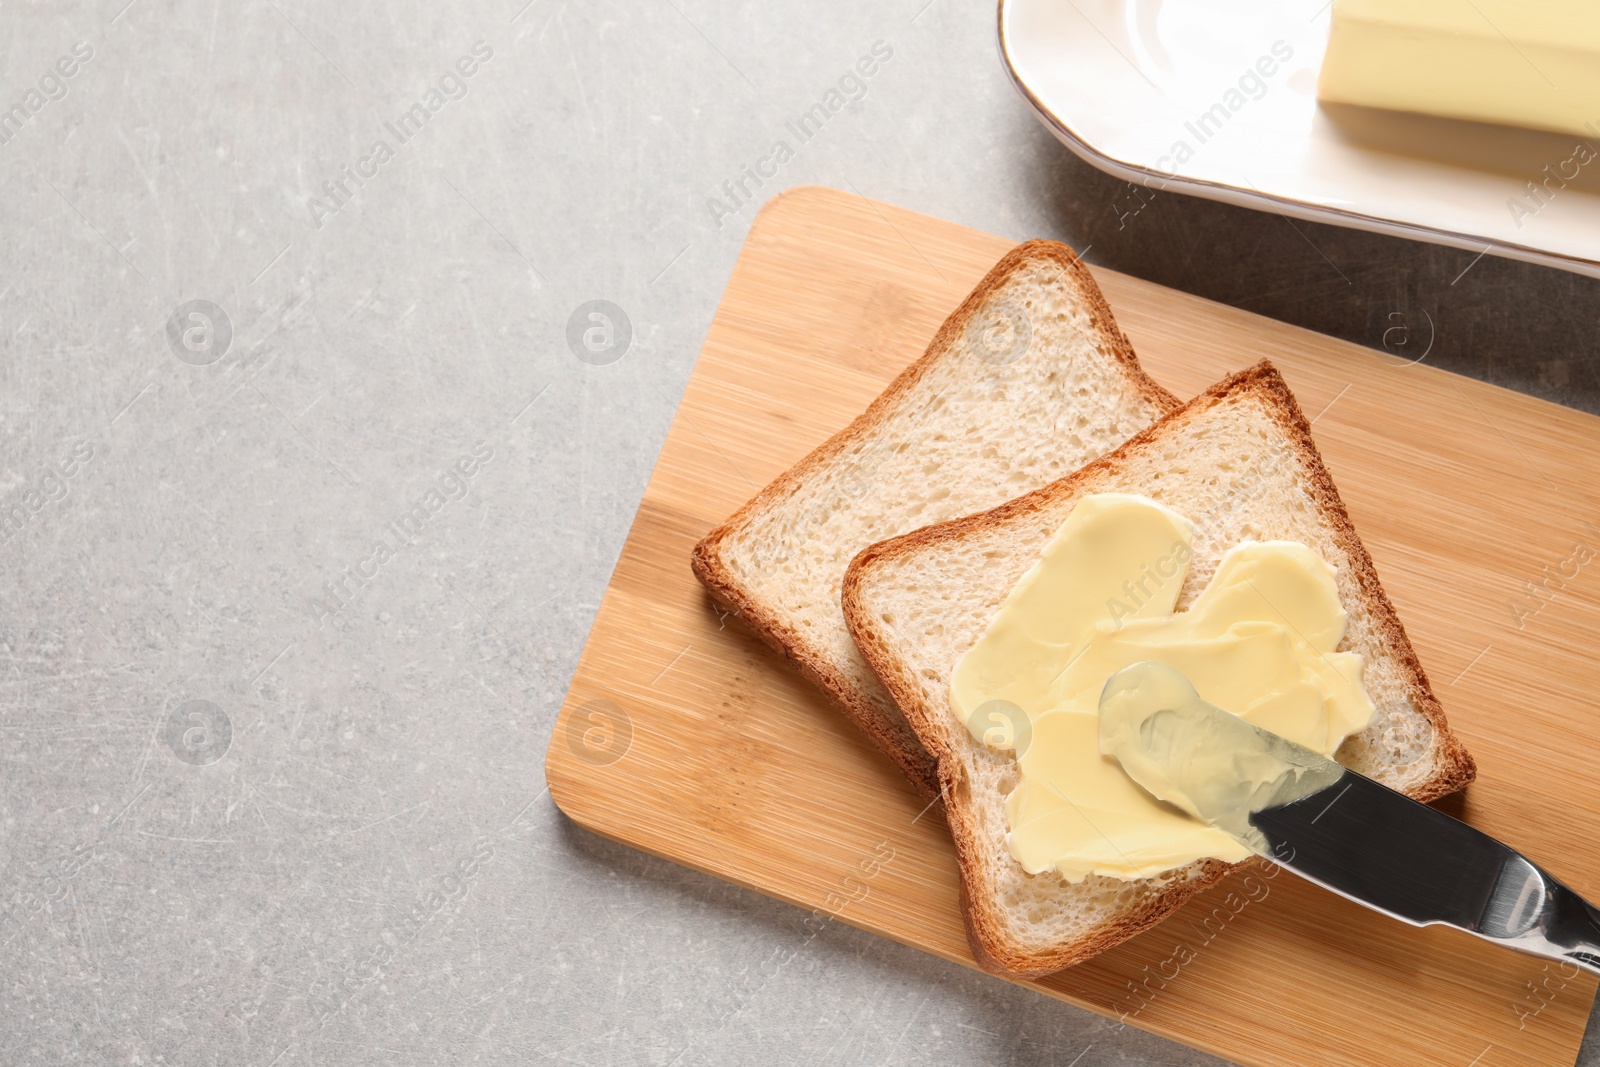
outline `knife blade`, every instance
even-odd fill
[[[1147,791],[1231,835],[1258,854],[1335,893],[1414,926],[1448,925],[1517,950],[1567,962],[1600,974],[1600,911],[1536,864],[1502,842],[1454,818],[1202,700],[1184,675],[1168,665],[1145,661],[1111,676],[1101,695],[1100,747]]]

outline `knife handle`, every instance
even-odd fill
[[[1464,927],[1474,933],[1513,948],[1562,961],[1600,975],[1600,911],[1553,876],[1518,853],[1500,845],[1506,855],[1492,889],[1475,923]]]
[[[1600,910],[1558,881],[1547,875],[1548,919],[1544,925],[1543,938],[1555,952],[1543,953],[1568,961],[1589,971],[1600,974]]]

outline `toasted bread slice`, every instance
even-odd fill
[[[840,610],[840,588],[848,562],[867,545],[929,524],[983,510],[1064,476],[1150,425],[1180,402],[1143,372],[1088,271],[1069,247],[1058,243],[1032,240],[1008,252],[944,323],[920,359],[902,372],[862,415],[787,471],[695,546],[693,571],[722,607],[737,614],[837,703],[928,797],[939,792],[935,763],[855,646]]]
[[[1225,380],[1118,449],[1069,476],[990,511],[909,533],[866,549],[851,563],[843,588],[843,608],[852,635],[938,764],[948,820],[957,846],[969,939],[981,964],[1001,974],[1040,975],[1081,961],[1155,924],[1231,868],[1211,859],[1135,882],[1094,875],[1073,885],[1053,871],[1029,875],[1008,850],[1004,798],[1017,781],[1015,756],[977,743],[951,708],[950,685],[954,664],[976,642],[1009,592],[1083,495],[1108,492],[1141,493],[1182,513],[1195,524],[1191,566],[1176,606],[1182,611],[1208,582],[1226,550],[1246,540],[1286,539],[1307,544],[1332,566],[1349,625],[1341,647],[1365,657],[1364,683],[1377,710],[1373,723],[1344,742],[1336,756],[1342,763],[1423,801],[1439,797],[1471,782],[1475,766],[1446,719],[1311,439],[1309,427],[1277,370],[1265,362]]]

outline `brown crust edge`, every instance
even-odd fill
[[[1169,413],[1182,403],[1144,371],[1088,269],[1069,246],[1055,241],[1034,240],[1018,245],[1004,255],[941,326],[919,358],[899,374],[862,414],[787,470],[696,544],[691,554],[691,569],[719,607],[736,615],[825,694],[890,757],[925,798],[934,798],[940,791],[936,760],[920,745],[908,745],[857,687],[797,630],[783,623],[743,586],[721,559],[722,544],[764,508],[783,498],[828,459],[872,432],[875,426],[892,415],[898,403],[962,337],[973,314],[1020,268],[1043,259],[1061,266],[1087,308],[1101,345],[1121,363],[1130,382],[1153,404]]]
[[[1037,977],[1081,962],[1151,927],[1238,866],[1212,860],[1196,866],[1196,876],[1153,897],[1148,905],[1074,944],[1055,951],[1031,954],[1013,950],[1000,934],[990,906],[973,900],[967,890],[981,872],[977,834],[964,815],[965,782],[961,764],[945,747],[931,710],[917,700],[918,687],[905,677],[861,600],[863,577],[878,563],[1045,506],[1103,471],[1117,470],[1129,456],[1160,436],[1169,423],[1186,421],[1230,396],[1254,392],[1266,399],[1295,443],[1300,472],[1315,503],[1354,566],[1354,574],[1382,639],[1393,648],[1405,678],[1407,695],[1435,729],[1435,769],[1428,779],[1408,791],[1413,798],[1425,802],[1461,789],[1473,780],[1476,765],[1462,743],[1452,732],[1401,623],[1379,581],[1374,563],[1360,540],[1317,449],[1301,409],[1276,368],[1265,360],[1222,381],[1119,447],[1064,478],[986,512],[927,527],[868,547],[856,556],[846,573],[842,597],[847,623],[856,642],[939,765],[948,821],[956,844],[961,877],[961,904],[969,941],[980,967],[1005,977]]]

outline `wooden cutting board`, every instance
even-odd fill
[[[545,769],[553,798],[572,819],[598,833],[970,966],[958,908],[954,849],[938,812],[929,813],[889,761],[736,619],[720,617],[689,572],[691,545],[769,481],[850,420],[925,346],[944,317],[1013,242],[828,189],[797,188],[763,208],[741,253],[608,589],[554,731]],[[1095,274],[1149,372],[1184,397],[1265,356],[1279,365],[1315,426],[1316,439],[1454,725],[1478,760],[1479,781],[1446,808],[1542,861],[1584,895],[1600,901],[1600,718],[1592,699],[1600,607],[1600,537],[1600,419],[1100,269]],[[1087,963],[1029,985],[1045,993],[1242,1063],[1504,1067],[1575,1062],[1596,981],[1445,929],[1415,929],[1387,920],[1284,873],[1272,878],[1238,873],[1156,928]]]

